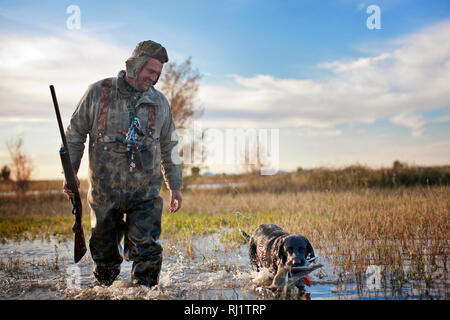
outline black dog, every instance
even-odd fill
[[[255,230],[251,236],[242,231],[242,233],[249,242],[249,257],[254,271],[259,271],[263,268],[267,268],[275,276],[281,268],[286,268],[294,270],[298,267],[308,266],[308,261],[312,261],[315,256],[313,248],[307,238],[298,234],[291,234],[274,224],[262,224]]]

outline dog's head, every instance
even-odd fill
[[[307,259],[310,259],[315,256],[314,251],[308,239],[300,235],[294,234],[287,237],[284,242],[280,247],[279,255],[283,263],[291,267],[296,267],[303,266],[307,265]]]

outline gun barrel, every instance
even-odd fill
[[[54,106],[57,119],[60,132],[63,144],[66,149],[67,149],[67,143],[66,139],[63,125],[61,117],[58,103],[54,87],[53,85],[50,85],[50,89]]]

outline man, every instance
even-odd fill
[[[157,284],[162,262],[162,247],[158,241],[161,231],[162,199],[159,195],[163,177],[171,193],[170,211],[175,212],[181,207],[182,197],[182,174],[177,146],[178,142],[170,106],[164,95],[153,87],[158,80],[164,65],[168,60],[166,49],[158,43],[151,41],[143,41],[137,45],[131,56],[126,62],[126,70],[120,71],[117,77],[105,79],[91,84],[77,106],[66,132],[67,141],[74,171],[78,172],[87,135],[89,135],[89,183],[88,203],[91,209],[91,223],[92,233],[89,243],[90,252],[94,262],[94,275],[100,284],[111,285],[120,272],[120,265],[124,258],[133,262],[131,274],[134,283],[151,287]],[[120,245],[121,237],[124,236],[123,259]],[[74,196],[65,184],[64,189],[68,196]]]

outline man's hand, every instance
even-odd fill
[[[182,199],[182,194],[180,190],[171,190],[171,197],[170,212],[174,212],[178,211],[181,207]]]
[[[63,186],[63,192],[67,194],[68,199],[72,198],[72,199],[74,198],[74,194],[73,193],[68,187],[66,181],[64,181]],[[80,188],[80,182],[77,176],[78,175],[75,175],[75,179],[77,184],[77,187]]]

